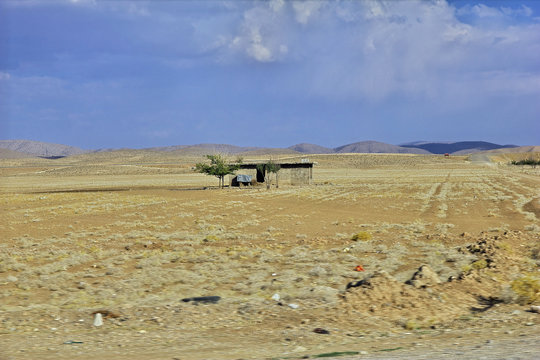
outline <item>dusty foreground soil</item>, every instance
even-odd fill
[[[533,305],[540,305],[540,177],[537,171],[471,162],[464,158],[400,155],[315,155],[314,184],[307,186],[293,186],[216,189],[217,179],[189,172],[197,159],[123,152],[116,155],[86,155],[57,160],[31,159],[0,160],[0,360],[17,359],[260,359],[337,357],[344,359],[464,358],[469,359],[534,359],[540,357],[540,314],[531,311]],[[102,314],[103,325],[93,326],[96,313]]]

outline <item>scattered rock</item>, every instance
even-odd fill
[[[532,311],[530,312],[539,313],[540,313],[540,306],[532,305],[530,310]]]
[[[435,272],[427,265],[422,265],[414,274],[412,278],[405,283],[412,285],[417,288],[423,288],[441,283],[441,281]]]
[[[299,305],[297,304],[292,303],[287,305],[289,306],[289,307],[293,309],[298,309],[299,307]]]
[[[98,327],[103,325],[103,321],[101,313],[96,313],[94,317],[93,326]]]
[[[316,277],[321,277],[327,275],[327,273],[326,269],[325,269],[319,265],[317,265],[310,270],[308,274],[311,276]]]
[[[272,299],[276,301],[280,301],[280,299],[281,299],[279,294],[275,293],[272,297]]]
[[[327,330],[322,328],[316,328],[312,331],[318,334],[329,334],[331,333]]]
[[[12,275],[10,275],[7,277],[7,281],[10,282],[17,282],[18,280],[18,278]]]

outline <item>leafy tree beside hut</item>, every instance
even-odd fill
[[[226,175],[233,174],[239,169],[243,159],[239,158],[235,163],[228,163],[222,155],[218,154],[216,155],[206,155],[206,158],[210,160],[210,164],[206,163],[197,163],[195,166],[195,171],[209,175],[217,177],[219,180],[219,187],[222,188],[224,187],[224,179]]]

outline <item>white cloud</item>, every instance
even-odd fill
[[[302,24],[307,24],[310,18],[316,16],[319,10],[326,2],[321,1],[308,0],[304,1],[299,1],[293,2],[293,8],[295,12],[295,17],[298,22]]]
[[[146,20],[160,23],[139,36],[157,48],[178,47],[182,51],[171,51],[177,58],[168,57],[165,62],[182,66],[199,66],[203,58],[226,64],[247,59],[261,63],[288,62],[298,67],[291,82],[291,91],[302,91],[312,96],[342,99],[368,99],[372,101],[381,101],[393,95],[431,98],[458,96],[465,87],[473,92],[490,94],[505,93],[510,89],[525,93],[537,92],[538,66],[537,55],[540,51],[540,24],[499,21],[512,17],[533,17],[533,11],[526,6],[507,8],[480,4],[457,9],[445,1],[295,1],[273,0],[266,1],[214,3],[195,9],[195,16],[190,13],[196,5],[190,2],[186,12],[182,1],[170,14],[163,11],[169,7],[143,2],[97,2],[99,6],[144,16],[152,13]],[[463,22],[463,14],[478,21]],[[0,73],[0,80],[5,80],[7,76]]]
[[[245,11],[243,15],[243,19],[238,32],[229,43],[229,47],[234,51],[243,53],[250,58],[260,62],[273,62],[282,60],[288,52],[288,47],[286,35],[287,21],[287,17],[279,11],[276,12],[277,6],[264,6],[258,5]]]
[[[477,4],[479,5],[474,5],[471,10],[472,13],[482,18],[487,17],[498,17],[502,15],[502,13],[499,9],[492,7],[487,6],[483,4]]]
[[[533,13],[532,9],[524,5],[521,5],[521,7],[516,9],[504,7],[501,7],[501,11],[506,15],[511,16],[521,16],[530,17]]]
[[[534,14],[531,8],[527,6],[522,4],[521,6],[515,8],[507,7],[499,7],[491,6],[483,4],[478,4],[473,6],[469,5],[466,5],[458,9],[456,13],[460,16],[467,15],[471,15],[479,19],[484,20],[489,19],[493,20],[497,19],[502,20],[510,20],[511,18],[524,17],[530,17]]]
[[[394,94],[435,99],[442,97],[459,98],[466,91],[486,94],[507,93],[511,89],[521,93],[539,92],[536,82],[538,70],[534,54],[540,53],[540,24],[509,24],[502,22],[472,24],[461,21],[458,17],[460,11],[445,1],[364,1],[358,2],[299,1],[290,3],[277,2],[263,5],[259,3],[244,11],[242,23],[229,42],[229,48],[259,62],[293,62],[301,65],[296,76],[303,81],[294,81],[291,86],[306,89],[310,95],[340,99],[362,98],[380,102]],[[481,4],[468,8],[469,14],[486,19],[519,14],[525,16],[531,16],[530,8],[522,7],[509,11]],[[459,88],[467,86],[467,91]]]
[[[5,80],[9,80],[11,77],[12,76],[8,73],[4,72],[0,72],[0,81]]]
[[[271,0],[269,3],[269,7],[275,12],[279,12],[284,6],[285,4],[285,0]]]
[[[247,48],[247,53],[252,57],[258,61],[264,62],[268,62],[273,60],[271,51],[262,44],[262,37],[261,37],[258,29],[252,29],[251,38],[251,44]]]

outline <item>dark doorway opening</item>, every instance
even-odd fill
[[[256,179],[258,183],[263,183],[265,181],[264,176],[264,171],[260,171],[262,170],[258,168],[257,169]]]

